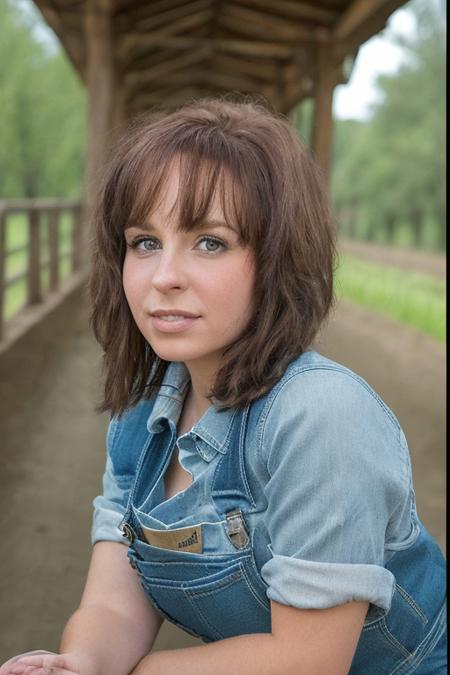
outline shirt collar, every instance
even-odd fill
[[[180,417],[190,378],[189,372],[184,363],[180,362],[170,362],[166,369],[153,409],[147,421],[148,431],[152,433],[161,433],[166,427],[170,420],[176,426]],[[200,454],[209,462],[217,452],[224,454],[229,450],[230,434],[234,417],[237,412],[235,408],[220,410],[213,403],[205,412],[188,434],[192,437]]]

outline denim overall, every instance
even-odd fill
[[[176,439],[176,424],[166,419],[165,431],[149,435],[144,425],[140,433],[134,434],[134,443],[140,443],[141,451],[125,514],[120,528],[129,541],[128,557],[150,601],[164,618],[206,643],[243,634],[271,632],[270,602],[266,594],[267,586],[260,573],[261,567],[271,556],[260,530],[254,526],[254,515],[262,510],[260,489],[248,468],[244,454],[244,438],[252,416],[257,417],[264,402],[264,397],[243,410],[236,410],[230,430],[229,451],[225,454],[217,453],[210,463],[216,468],[204,472],[185,490],[165,501],[163,476],[169,464]],[[372,605],[367,616],[350,671],[350,675],[404,675],[409,673],[443,675],[446,671],[445,560],[436,544],[420,522],[419,535],[402,550],[392,550],[385,566],[394,574],[396,582],[390,610],[386,613]]]

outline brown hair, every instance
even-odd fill
[[[287,119],[248,99],[238,102],[225,99],[204,99],[189,103],[167,114],[140,120],[129,127],[115,150],[107,168],[96,211],[92,253],[93,259],[90,287],[92,306],[91,322],[96,338],[103,348],[106,377],[104,399],[97,409],[118,414],[159,389],[168,363],[157,356],[136,326],[122,289],[122,269],[125,253],[124,227],[144,221],[155,207],[174,159],[181,159],[178,228],[187,231],[204,219],[217,189],[227,223],[239,230],[241,244],[251,246],[256,262],[254,312],[242,334],[226,348],[210,395],[219,408],[242,407],[267,392],[282,376],[288,364],[310,346],[333,301],[333,273],[335,241],[323,176]]]

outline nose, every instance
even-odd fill
[[[173,250],[164,249],[159,253],[157,266],[154,271],[152,278],[152,283],[155,289],[162,293],[166,293],[173,289],[183,289],[187,287],[187,280],[186,271],[184,267],[181,254]]]

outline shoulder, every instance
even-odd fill
[[[304,353],[290,363],[283,376],[274,386],[266,397],[265,405],[261,413],[260,424],[264,424],[264,419],[286,407],[294,409],[298,412],[313,413],[323,416],[330,416],[334,411],[347,410],[354,404],[372,408],[372,412],[382,416],[384,421],[388,423],[394,431],[400,431],[400,425],[394,414],[382,399],[364,379],[347,367],[323,356],[317,352],[311,350]]]
[[[294,447],[298,458],[316,465],[322,461],[329,463],[334,457],[343,466],[360,461],[367,466],[386,460],[389,466],[406,477],[408,472],[408,460],[401,447],[402,432],[398,420],[381,398],[365,380],[350,369],[325,357],[314,351],[308,351],[290,363],[283,376],[267,395],[258,420],[258,445],[264,461],[274,464],[288,447]]]

